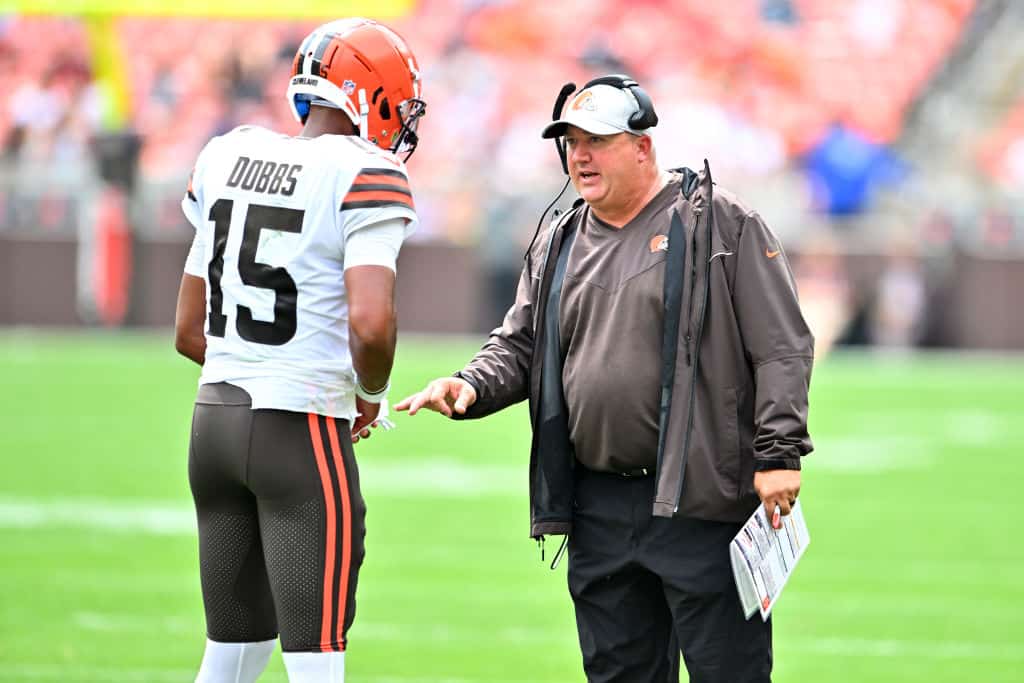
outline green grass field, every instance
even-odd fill
[[[818,450],[805,461],[803,502],[813,540],[775,614],[776,682],[869,682],[1020,681],[1024,660],[1024,544],[1020,543],[1024,357],[835,355],[815,368],[810,426]],[[186,441],[197,370],[172,352],[169,332],[161,336],[82,335],[0,332],[0,453],[0,682],[187,682],[195,675],[204,641],[193,519],[186,477]],[[358,612],[346,664],[350,680],[368,683],[557,683],[583,680],[563,568],[548,570],[528,536],[526,476],[528,427],[524,405],[482,421],[452,424],[436,415],[398,416],[399,429],[357,445],[368,508],[367,558],[359,581]],[[400,344],[393,393],[400,397],[461,366],[476,347],[472,342],[405,338]],[[286,681],[279,655],[275,655],[263,681]]]

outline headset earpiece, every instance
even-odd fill
[[[632,115],[629,120],[630,126],[637,130],[644,130],[656,126],[658,122],[658,115],[654,109],[652,100],[647,93],[637,85],[633,85],[629,89],[636,99],[639,106],[639,111]]]

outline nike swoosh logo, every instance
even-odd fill
[[[780,251],[779,250],[773,251],[772,251],[766,248],[765,255],[766,253],[767,258],[771,259],[774,258],[779,255]]]

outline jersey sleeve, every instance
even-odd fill
[[[351,234],[346,241],[344,253],[344,269],[365,265],[375,265],[387,267],[395,272],[397,259],[405,234],[405,219],[392,218],[385,221],[363,227]]]
[[[198,231],[203,224],[204,218],[202,209],[203,203],[203,182],[207,161],[212,153],[211,149],[214,145],[217,138],[212,138],[200,153],[191,173],[187,184],[186,191],[181,203],[182,210],[190,224]]]
[[[204,233],[200,230],[196,230],[195,235],[186,260],[184,271],[186,274],[202,278],[206,276],[205,244]]]
[[[365,227],[394,219],[402,219],[405,227],[403,239],[413,232],[418,220],[406,170],[401,161],[381,158],[377,163],[363,166],[356,174],[351,184],[344,188],[339,204],[342,220],[342,239],[346,241],[352,233]]]

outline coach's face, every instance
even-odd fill
[[[577,192],[602,219],[630,213],[634,204],[646,197],[647,181],[640,167],[649,158],[650,138],[624,133],[609,135],[596,135],[575,126],[568,126],[565,137],[571,179]]]

